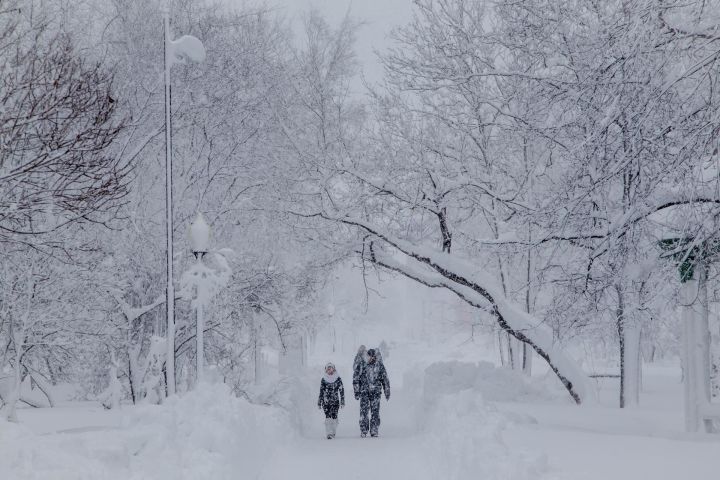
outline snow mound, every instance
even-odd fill
[[[285,375],[269,377],[259,385],[251,385],[244,391],[254,404],[270,405],[282,409],[286,414],[293,431],[305,436],[309,435],[313,430],[312,426],[317,423],[316,419],[317,401],[317,389],[319,385],[319,376],[316,370],[306,369],[298,369],[291,375]]]
[[[504,368],[499,368],[488,362],[471,363],[455,361],[433,363],[425,369],[424,388],[424,396],[430,399],[433,395],[442,393],[446,394],[457,393],[466,389],[471,389],[482,394],[484,399],[490,401],[523,401],[550,398],[554,396],[545,385],[527,377],[520,373]]]
[[[106,464],[107,456],[103,454],[104,444],[88,444],[82,455],[75,451],[79,438],[73,438],[67,434],[50,437],[37,435],[25,426],[0,420],[0,478],[18,480],[88,480],[121,478],[113,476],[109,467],[117,466],[111,462]]]
[[[202,388],[180,397],[173,397],[163,406],[143,406],[130,418],[126,426],[134,435],[131,471],[142,473],[142,478],[163,479],[187,479],[208,478],[217,479],[253,478],[260,473],[267,458],[288,434],[288,422],[285,414],[276,408],[251,404],[234,396],[226,384],[204,384]]]
[[[533,455],[523,452],[511,451],[503,441],[502,434],[506,424],[505,418],[485,402],[480,394],[471,390],[465,390],[458,393],[441,396],[426,414],[426,421],[424,427],[427,433],[425,444],[427,455],[433,468],[434,478],[442,478],[446,480],[467,480],[479,478],[486,480],[536,480],[543,477],[548,469],[547,458],[543,455],[537,454]]]
[[[203,384],[201,389],[169,399],[164,405],[149,405],[133,408],[124,420],[122,428],[52,435],[37,435],[22,425],[0,422],[0,478],[18,480],[176,480],[256,478],[266,466],[267,461],[292,430],[285,411],[277,408],[252,404],[233,395],[227,385],[219,384]]]
[[[430,365],[425,370],[419,428],[425,435],[426,454],[433,468],[434,477],[449,480],[468,480],[478,478],[486,480],[536,480],[545,476],[548,469],[546,456],[510,450],[503,441],[502,434],[509,420],[484,399],[485,393],[496,398],[537,393],[513,377],[503,378],[508,372],[485,363],[473,364],[457,362],[441,362]],[[508,388],[509,392],[501,392],[501,388]]]

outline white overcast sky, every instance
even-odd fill
[[[372,49],[382,49],[389,44],[387,36],[391,29],[396,26],[408,23],[411,17],[412,7],[412,0],[270,0],[269,3],[288,9],[288,17],[292,17],[313,7],[324,14],[331,24],[336,25],[340,22],[349,8],[351,17],[366,23],[358,33],[356,50],[365,75],[369,81],[374,82],[380,79],[381,71]]]

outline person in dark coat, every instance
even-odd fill
[[[321,380],[320,391],[318,399],[318,407],[324,411],[326,417],[325,424],[327,438],[331,439],[335,437],[338,423],[338,415],[339,409],[344,407],[345,403],[344,389],[342,380],[337,373],[334,364],[328,363],[325,367],[325,374]]]
[[[366,345],[360,345],[360,346],[356,355],[353,362],[353,372],[354,376],[360,364],[364,364],[366,362],[367,350]]]
[[[360,345],[354,359],[353,364],[353,381],[354,395],[357,401],[359,398],[358,390],[359,382],[359,377],[364,367],[367,362],[367,349],[365,345]]]
[[[360,363],[354,372],[353,377],[353,386],[355,398],[360,401],[360,423],[361,437],[366,437],[369,432],[372,437],[377,437],[380,423],[380,416],[379,414],[381,397],[384,392],[387,401],[390,397],[390,385],[388,376],[383,363],[379,361],[376,351],[373,349],[367,350],[367,362]]]

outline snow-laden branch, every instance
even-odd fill
[[[147,305],[137,308],[133,307],[125,301],[117,291],[109,291],[108,293],[115,299],[128,322],[132,322],[165,302],[165,297],[163,296],[158,297],[155,301]]]
[[[404,255],[429,268],[421,269],[412,264],[405,264],[386,255],[382,255],[373,249],[375,261],[384,266],[401,273],[419,282],[432,287],[440,287],[448,289],[473,306],[483,309],[490,309],[502,328],[519,340],[528,344],[548,363],[576,403],[580,404],[587,399],[586,375],[576,367],[577,363],[568,357],[554,345],[552,334],[548,327],[517,307],[502,294],[502,290],[489,276],[469,269],[470,262],[464,261],[455,255],[441,253],[425,247],[412,244],[395,236],[379,227],[359,219],[348,217],[335,217],[322,213],[309,216],[317,216],[329,220],[360,228],[371,234]]]
[[[713,204],[720,205],[720,199],[710,195],[697,196],[690,198],[680,193],[670,193],[660,196],[653,202],[649,204],[638,204],[614,217],[603,227],[585,232],[571,232],[564,234],[555,233],[546,235],[531,242],[519,238],[513,231],[496,238],[474,240],[479,244],[496,245],[519,244],[532,246],[554,241],[564,241],[601,240],[598,250],[603,245],[605,241],[614,237],[621,237],[627,228],[661,211],[674,207],[701,204]]]

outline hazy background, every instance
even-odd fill
[[[269,3],[287,10],[289,16],[297,23],[300,19],[299,14],[313,7],[323,13],[330,23],[334,26],[338,25],[349,10],[351,17],[365,23],[358,33],[357,44],[358,59],[362,66],[366,79],[371,82],[378,81],[381,77],[381,69],[375,56],[374,49],[383,50],[389,43],[388,35],[393,27],[406,24],[410,19],[412,14],[412,0],[274,0]]]

